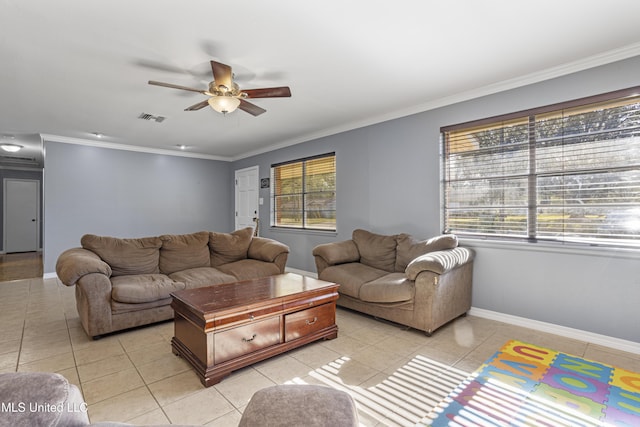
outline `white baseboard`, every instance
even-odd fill
[[[544,332],[550,333],[561,336],[604,346],[636,354],[640,354],[640,343],[616,338],[581,330],[539,321],[506,314],[478,308],[472,307],[468,314],[475,316],[481,317]]]
[[[57,278],[57,274],[54,272],[50,272],[52,273],[44,273],[43,278],[46,279],[52,279]]]

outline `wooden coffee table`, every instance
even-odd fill
[[[291,273],[258,279],[178,291],[172,294],[173,301],[171,305],[175,312],[175,335],[172,340],[173,352],[187,360],[193,367],[203,384],[208,387],[219,382],[233,371],[281,353],[320,339],[332,339],[337,337],[338,328],[335,322],[336,303],[339,285]]]

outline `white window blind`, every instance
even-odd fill
[[[443,167],[442,171],[444,232],[461,235],[535,240],[548,240],[640,246],[640,87],[475,122],[443,128]]]
[[[272,226],[279,227],[325,230],[336,231],[336,186],[335,153],[329,154],[272,165],[271,171],[272,191],[272,207],[271,218]]]

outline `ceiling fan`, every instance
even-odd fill
[[[148,84],[153,85],[196,92],[209,96],[210,98],[193,105],[186,108],[185,111],[190,111],[199,110],[209,105],[216,111],[225,114],[235,111],[238,108],[254,116],[258,116],[267,110],[245,100],[248,99],[282,97],[291,97],[291,92],[289,87],[280,87],[253,89],[241,90],[237,83],[233,82],[233,74],[230,66],[211,60],[211,66],[214,80],[210,82],[207,90],[204,90],[150,80]]]

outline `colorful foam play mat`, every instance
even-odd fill
[[[508,342],[476,371],[464,381],[437,407],[418,425],[458,427],[481,426],[640,426],[640,374],[542,347],[513,340]]]

